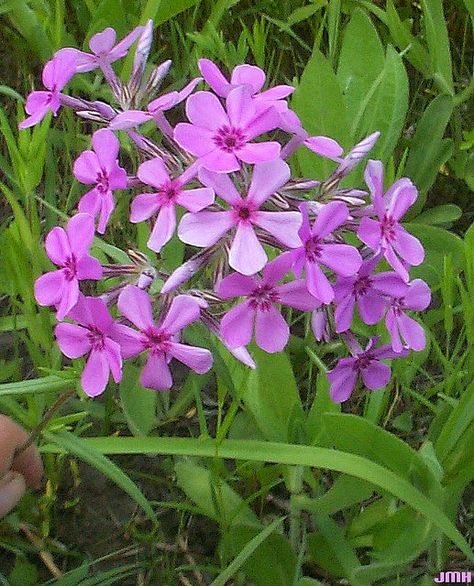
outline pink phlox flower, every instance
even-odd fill
[[[337,403],[341,403],[349,399],[359,377],[362,377],[363,382],[366,387],[371,390],[376,390],[381,389],[387,385],[390,379],[391,374],[391,370],[389,366],[380,361],[383,359],[392,359],[404,357],[408,355],[408,351],[403,349],[399,352],[394,352],[390,345],[385,345],[375,348],[375,345],[378,343],[379,337],[372,337],[364,351],[358,344],[352,344],[351,351],[352,357],[340,359],[334,369],[328,372],[328,378],[331,384],[330,389],[330,395],[332,400]]]
[[[289,253],[284,253],[266,265],[261,279],[258,275],[250,276],[234,273],[226,277],[220,282],[217,292],[222,299],[229,299],[237,297],[247,298],[239,303],[223,316],[221,323],[221,335],[227,345],[236,348],[245,346],[251,341],[254,330],[257,346],[270,353],[282,351],[288,342],[289,336],[289,326],[276,306],[280,304],[295,308],[304,311],[311,311],[317,308],[320,304],[307,290],[304,281],[293,281],[280,285],[276,284],[290,271],[292,261]]]
[[[365,181],[369,188],[377,220],[366,217],[362,218],[357,234],[361,241],[377,253],[382,251],[385,258],[392,267],[406,282],[409,278],[408,271],[405,265],[400,259],[409,265],[420,265],[424,258],[424,250],[419,240],[407,232],[399,222],[401,218],[413,204],[417,198],[418,193],[416,188],[408,178],[402,178],[397,181],[383,195],[383,167],[380,161],[369,160],[365,173]]]
[[[111,338],[114,327],[114,322],[103,300],[99,298],[80,295],[78,302],[68,316],[77,324],[63,322],[56,326],[55,333],[58,344],[63,354],[69,358],[74,359],[88,354],[87,361],[81,377],[81,385],[87,396],[94,397],[101,394],[105,389],[111,372],[115,382],[119,383],[122,376],[122,358],[119,344]]]
[[[178,342],[181,331],[189,324],[199,319],[200,315],[200,303],[193,297],[186,295],[181,295],[174,298],[166,315],[156,324],[153,318],[152,309],[150,298],[146,292],[130,284],[124,289],[119,298],[118,307],[122,315],[137,327],[139,331],[122,324],[116,324],[114,328],[114,338],[120,345],[124,358],[130,358],[147,351],[148,357],[140,379],[141,383],[144,387],[156,390],[169,390],[172,385],[172,378],[168,363],[171,358],[175,358],[199,374],[207,372],[212,366],[212,355],[207,349],[186,345]]]
[[[77,303],[79,296],[79,280],[99,280],[102,276],[102,268],[98,260],[89,255],[89,249],[92,243],[95,231],[93,218],[89,214],[80,213],[70,219],[65,230],[60,227],[54,227],[49,233],[46,238],[45,246],[47,254],[51,261],[58,266],[59,270],[46,273],[37,279],[34,289],[36,301],[43,306],[57,305],[57,319],[62,320]]]
[[[198,212],[214,202],[214,191],[210,186],[184,190],[185,185],[194,178],[194,173],[188,170],[175,179],[171,179],[162,160],[157,157],[141,164],[137,174],[140,180],[145,184],[155,187],[157,191],[153,193],[144,193],[137,196],[132,200],[130,222],[135,223],[144,221],[159,212],[148,242],[148,247],[155,252],[160,252],[161,248],[172,238],[176,227],[176,204],[181,206],[192,212]]]
[[[223,211],[208,211],[183,215],[178,230],[178,236],[185,243],[205,248],[215,243],[227,232],[235,229],[229,256],[229,263],[232,268],[245,275],[251,275],[262,269],[267,261],[267,255],[255,232],[254,226],[260,227],[286,246],[293,247],[299,244],[298,230],[301,224],[301,216],[300,212],[272,211],[261,211],[261,206],[279,189],[288,182],[291,172],[289,166],[280,159],[255,165],[251,182],[246,198],[242,198],[228,175],[212,172],[201,168],[199,172],[200,181],[205,185],[213,188],[217,195],[230,205],[231,209]]]
[[[174,130],[174,138],[181,147],[199,159],[200,164],[211,171],[228,173],[240,169],[240,161],[251,164],[273,160],[279,156],[280,146],[278,142],[272,141],[254,143],[253,139],[278,127],[279,119],[278,113],[272,106],[257,107],[247,87],[239,86],[231,91],[226,98],[226,111],[215,94],[205,91],[199,91],[189,97],[186,103],[186,113],[190,123],[178,123]]]
[[[127,185],[127,173],[118,163],[118,156],[120,144],[114,133],[107,129],[100,129],[93,134],[92,140],[93,150],[86,150],[75,160],[73,172],[77,180],[84,184],[95,185],[93,189],[84,195],[79,202],[79,211],[87,213],[94,217],[99,215],[98,232],[102,234],[104,233],[111,214],[115,206],[112,190],[119,189],[125,189]]]
[[[322,206],[319,211],[311,228],[307,203],[303,203],[300,207],[303,217],[303,222],[299,232],[302,245],[291,252],[294,260],[294,267],[295,275],[299,278],[304,268],[308,291],[323,303],[328,304],[334,299],[334,289],[319,265],[327,267],[340,276],[350,276],[356,274],[361,265],[362,260],[358,251],[355,247],[345,244],[334,242],[333,232],[344,225],[349,215],[348,207],[343,203],[335,201]]]
[[[155,120],[160,129],[164,131],[166,130],[166,134],[172,134],[172,129],[165,118],[163,113],[171,109],[188,98],[202,78],[195,78],[179,91],[173,91],[163,94],[149,103],[147,107],[147,111],[137,110],[128,110],[118,114],[110,121],[109,128],[112,130],[127,129],[135,127],[151,120]]]
[[[385,323],[391,338],[393,350],[397,352],[401,350],[402,346],[401,337],[404,341],[406,346],[416,351],[420,351],[424,349],[426,344],[425,332],[422,326],[416,321],[405,313],[406,310],[417,311],[423,311],[430,305],[431,299],[430,287],[421,279],[414,279],[407,287],[405,293],[392,299],[387,313]]]
[[[120,41],[116,44],[116,32],[113,28],[109,27],[91,37],[89,44],[92,53],[87,53],[77,49],[69,48],[61,49],[55,53],[55,57],[67,54],[74,55],[75,61],[75,72],[80,73],[88,72],[102,66],[109,66],[114,62],[126,56],[130,47],[141,34],[145,26],[138,26]]]
[[[25,107],[26,112],[30,115],[18,125],[21,130],[35,125],[41,121],[50,110],[55,117],[60,107],[60,93],[75,73],[75,57],[70,53],[65,53],[61,56],[56,56],[45,65],[42,75],[42,81],[44,86],[49,91],[34,91],[28,95]]]
[[[380,255],[364,261],[357,274],[348,277],[338,276],[335,287],[335,302],[337,306],[335,312],[336,332],[340,333],[348,330],[352,323],[354,309],[357,304],[361,320],[368,325],[374,325],[382,319],[390,299],[401,297],[407,292],[408,286],[396,272],[385,272],[373,273],[380,259]]]
[[[319,155],[339,163],[339,165],[333,173],[332,176],[342,177],[348,175],[352,170],[370,151],[374,146],[380,135],[380,132],[374,132],[354,146],[344,157],[343,155],[344,149],[338,142],[331,138],[323,136],[319,136],[307,137],[304,143],[309,149]]]
[[[323,340],[326,342],[330,342],[330,332],[327,315],[327,312],[324,307],[320,307],[312,312],[311,319],[311,325],[314,337],[319,342]]]

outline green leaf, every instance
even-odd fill
[[[434,73],[434,79],[441,91],[453,95],[454,93],[453,86],[451,57],[449,44],[449,40],[445,17],[444,17],[442,0],[421,0],[422,11],[423,9],[425,33]]]
[[[340,55],[337,74],[346,105],[349,120],[357,120],[361,118],[359,111],[372,86],[384,67],[385,59],[384,51],[377,32],[371,20],[365,11],[357,8],[353,13],[349,22],[345,29]],[[359,138],[352,134],[352,139]]]
[[[312,16],[323,7],[327,5],[327,0],[316,0],[309,4],[296,8],[290,15],[287,22],[291,26],[299,22],[306,20]]]
[[[260,528],[261,524],[258,518],[253,511],[233,489],[223,480],[215,475],[208,469],[188,461],[176,463],[175,468],[178,485],[195,504],[199,506],[205,515],[214,520],[224,527],[229,527],[233,525],[247,525]]]
[[[261,431],[267,439],[274,441],[288,441],[290,430],[291,419],[296,414],[302,416],[302,407],[296,382],[290,361],[285,353],[269,354],[259,349],[255,349],[252,353],[257,366],[249,375],[246,389],[242,398],[245,405],[252,415]]]
[[[453,410],[443,427],[435,446],[438,457],[442,464],[455,449],[458,442],[463,434],[474,419],[474,382],[467,387],[457,405]]]
[[[48,376],[42,378],[16,382],[3,384],[0,385],[0,396],[2,397],[14,395],[49,393],[57,393],[68,390],[75,386],[76,382],[74,379],[62,378],[55,376]]]
[[[301,119],[303,125],[310,135],[324,135],[335,139],[346,148],[350,142],[349,126],[347,120],[346,110],[338,81],[329,63],[320,51],[315,49],[310,60],[304,70],[299,84],[293,96],[292,106]],[[306,149],[300,148],[297,152],[298,161],[304,176],[321,179],[326,177],[334,167],[332,163],[310,152]]]
[[[404,173],[412,179],[420,192],[418,200],[410,211],[411,216],[416,215],[423,207],[428,190],[434,182],[440,166],[447,160],[448,155],[446,151],[447,143],[442,141],[444,133],[453,111],[453,102],[451,97],[447,95],[440,95],[433,99],[426,109],[417,125],[416,131],[411,142],[409,153]]]
[[[210,586],[224,586],[240,569],[245,563],[255,552],[260,545],[277,529],[281,526],[284,520],[284,516],[274,521],[264,529],[249,542],[245,546],[241,551],[220,575],[212,582]]]
[[[457,205],[451,204],[443,204],[427,210],[422,213],[418,216],[416,218],[417,223],[436,225],[451,224],[460,218],[462,214],[462,210]]]
[[[474,554],[464,538],[439,506],[430,498],[399,474],[364,457],[338,450],[300,445],[294,445],[275,442],[263,442],[247,440],[224,440],[219,444],[210,439],[156,437],[152,438],[128,438],[112,437],[83,439],[81,443],[87,453],[128,454],[132,453],[145,454],[161,454],[257,461],[322,468],[348,474],[372,483],[377,487],[395,496],[426,517],[449,537],[471,562],[474,562]],[[44,452],[55,452],[68,448],[61,445],[62,436],[48,434],[47,439],[55,445],[41,447]]]
[[[68,432],[64,431],[57,433],[52,433],[46,432],[44,435],[47,440],[55,444],[63,450],[79,458],[96,469],[101,472],[127,493],[143,510],[153,523],[157,523],[157,519],[153,510],[149,502],[135,483],[117,466],[97,449],[93,446],[88,444],[87,440],[78,437]]]
[[[140,376],[141,370],[137,367],[127,362],[123,370],[123,374],[119,389],[122,404],[124,413],[131,432],[135,435],[140,436],[147,436],[157,423],[156,411],[157,401],[157,395],[156,391],[144,389],[140,382]]]
[[[393,47],[388,45],[387,52],[383,69],[374,82],[359,110],[358,114],[353,123],[353,131],[359,137],[366,136],[376,131],[380,131],[381,135],[371,154],[371,158],[378,158],[385,162],[390,158],[400,137],[404,125],[408,107],[408,77],[402,60]]]

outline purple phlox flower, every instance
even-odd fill
[[[73,76],[75,72],[75,58],[73,54],[69,53],[64,53],[63,55],[55,57],[46,64],[43,70],[42,77],[43,84],[48,91],[34,91],[28,95],[25,107],[26,112],[30,115],[18,125],[21,130],[35,125],[41,121],[50,110],[55,117],[60,107],[60,93],[65,86]]]
[[[251,141],[258,136],[277,128],[279,121],[279,114],[273,107],[266,105],[256,105],[247,86],[239,86],[231,91],[226,98],[226,111],[215,94],[205,91],[199,91],[189,97],[186,103],[186,113],[190,123],[178,123],[174,130],[174,138],[179,146],[198,158],[201,165],[212,171],[229,173],[240,169],[240,161],[251,164],[273,160],[279,156],[280,146],[278,142],[272,141],[255,143]]]
[[[62,320],[77,303],[79,296],[79,280],[99,280],[102,275],[102,268],[98,260],[89,255],[89,249],[92,243],[95,231],[93,218],[89,214],[80,213],[70,219],[65,230],[60,227],[54,227],[46,237],[45,246],[47,254],[51,261],[58,266],[59,270],[46,273],[37,279],[34,289],[37,302],[43,306],[57,305],[57,319]]]
[[[55,327],[55,335],[59,346],[62,353],[69,358],[74,359],[89,354],[81,379],[81,384],[84,391],[88,396],[93,397],[101,394],[105,390],[111,371],[113,379],[117,383],[121,381],[122,373],[122,358],[119,344],[111,338],[114,327],[114,322],[103,300],[99,298],[80,295],[77,304],[68,316],[77,324],[62,322]]]
[[[373,147],[380,136],[380,132],[374,132],[357,144],[348,152],[346,156],[343,156],[343,148],[333,139],[323,136],[308,137],[304,142],[307,147],[315,153],[339,163],[337,169],[333,172],[332,176],[342,177],[349,174],[352,170],[368,153]]]
[[[357,274],[348,277],[338,276],[335,287],[335,302],[337,306],[335,312],[336,332],[340,333],[348,330],[352,323],[354,308],[356,304],[362,321],[370,326],[379,322],[382,318],[390,298],[397,298],[403,296],[407,291],[408,286],[396,272],[385,272],[373,273],[380,259],[380,255],[363,261]]]
[[[202,78],[195,78],[179,91],[174,91],[163,94],[148,104],[147,111],[135,110],[128,110],[118,114],[110,121],[109,128],[112,130],[127,129],[135,127],[148,121],[154,119],[160,129],[168,135],[172,134],[172,130],[163,113],[171,109],[188,98]]]
[[[186,243],[205,248],[215,243],[229,230],[236,229],[230,249],[229,263],[232,268],[248,276],[261,270],[267,261],[267,255],[255,232],[255,225],[274,236],[277,240],[286,246],[293,247],[299,245],[298,229],[301,224],[301,216],[300,212],[268,211],[260,211],[261,206],[281,187],[288,181],[291,172],[289,166],[280,159],[272,161],[255,165],[251,182],[246,198],[242,198],[229,176],[221,173],[215,173],[201,168],[199,172],[200,181],[205,185],[213,188],[217,195],[230,205],[232,209],[218,212],[209,211],[183,215],[178,230],[179,238]]]
[[[116,189],[125,189],[127,185],[127,172],[118,165],[118,156],[120,144],[114,133],[107,129],[100,129],[93,134],[92,140],[93,150],[86,150],[75,160],[73,172],[77,180],[84,184],[95,185],[93,189],[84,195],[79,202],[79,211],[87,213],[94,217],[99,215],[98,232],[103,234],[115,205],[112,191]]]
[[[246,297],[246,299],[235,306],[224,316],[221,322],[221,336],[229,347],[239,347],[246,346],[250,341],[255,328],[255,341],[259,347],[270,353],[279,352],[286,346],[289,338],[289,327],[276,305],[280,304],[285,305],[304,311],[311,311],[317,308],[320,304],[307,290],[303,281],[293,281],[280,285],[276,285],[290,270],[292,262],[290,253],[284,253],[266,265],[261,279],[258,275],[250,276],[234,273],[226,277],[220,282],[217,292],[222,299],[228,299],[236,297]]]
[[[308,291],[323,303],[328,304],[334,299],[333,287],[319,265],[324,265],[338,275],[345,276],[350,276],[355,274],[361,266],[362,260],[358,250],[352,246],[335,242],[332,233],[339,228],[344,225],[349,215],[348,207],[343,202],[331,202],[321,207],[311,228],[307,203],[303,203],[300,207],[303,217],[303,222],[299,232],[302,245],[291,252],[294,260],[294,269],[296,276],[300,277],[304,267]]]
[[[351,349],[352,357],[340,359],[334,369],[328,372],[328,378],[331,384],[330,389],[330,395],[332,400],[337,403],[341,403],[349,399],[360,375],[364,384],[368,389],[373,390],[381,389],[386,386],[390,379],[391,374],[391,370],[389,366],[380,361],[383,359],[393,359],[407,356],[408,351],[405,349],[398,353],[394,351],[389,345],[385,345],[375,348],[379,338],[374,336],[369,342],[364,351],[358,344],[351,344]]]
[[[142,372],[140,380],[144,387],[156,390],[169,390],[172,385],[172,378],[168,363],[171,358],[175,358],[199,374],[207,372],[211,367],[213,362],[211,353],[207,349],[185,345],[178,341],[181,330],[191,323],[199,319],[200,313],[200,302],[189,295],[181,295],[174,298],[167,313],[159,323],[154,322],[150,297],[146,292],[130,284],[124,289],[119,298],[118,307],[123,316],[137,327],[139,332],[123,324],[116,324],[114,328],[114,338],[120,345],[124,358],[131,358],[143,352],[148,352],[147,362]]]
[[[130,47],[138,38],[144,30],[144,26],[138,26],[120,41],[116,45],[116,33],[114,29],[109,27],[91,37],[89,44],[92,54],[71,48],[62,49],[56,52],[55,57],[64,55],[65,53],[74,55],[75,59],[75,72],[80,73],[88,72],[100,67],[108,67],[114,62],[126,56]]]
[[[148,242],[148,247],[155,252],[160,252],[161,248],[172,238],[176,227],[176,215],[175,206],[179,205],[192,212],[198,212],[214,202],[214,192],[210,187],[204,187],[185,190],[184,186],[194,178],[194,173],[188,170],[175,179],[171,179],[167,171],[163,160],[157,157],[141,164],[137,174],[141,181],[156,188],[156,193],[144,193],[135,197],[131,205],[131,211],[130,222],[135,223],[142,222],[158,212],[158,216]]]
[[[406,310],[419,311],[425,310],[429,305],[431,301],[431,293],[427,284],[422,279],[415,279],[408,285],[404,294],[391,300],[385,321],[387,329],[391,337],[393,351],[399,352],[402,348],[401,337],[405,342],[406,346],[416,351],[420,351],[424,349],[426,344],[425,332],[421,325],[405,313]]]
[[[357,234],[361,241],[377,253],[382,251],[385,258],[395,271],[407,282],[409,277],[405,264],[401,262],[400,258],[409,265],[420,265],[424,258],[424,250],[420,242],[403,228],[399,222],[401,218],[416,200],[418,193],[416,188],[408,178],[402,178],[396,181],[383,196],[383,167],[380,161],[370,160],[365,171],[365,181],[369,188],[377,220],[366,217],[362,218]]]

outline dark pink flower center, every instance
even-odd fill
[[[145,331],[144,333],[146,337],[145,349],[148,349],[155,353],[165,353],[169,348],[169,343],[171,336],[168,332],[154,327],[152,327]]]
[[[171,183],[169,183],[164,185],[160,187],[159,193],[161,194],[165,201],[171,202],[175,201],[177,197],[179,194],[179,189]]]
[[[369,276],[359,278],[354,284],[353,287],[353,292],[356,297],[364,296],[368,292],[372,285],[372,281]]]
[[[236,128],[225,125],[218,130],[213,139],[217,147],[226,152],[230,153],[243,147],[246,142],[246,138],[243,132],[238,128]]]
[[[96,186],[99,192],[103,194],[109,191],[109,178],[107,172],[103,170],[102,170],[97,174],[96,181]]]
[[[76,278],[77,272],[76,259],[74,254],[71,255],[71,256],[67,258],[63,266],[66,278],[69,282]]]
[[[392,302],[392,307],[395,314],[395,315],[399,316],[403,313],[406,308],[405,298],[394,298]]]
[[[103,351],[105,346],[105,341],[106,337],[103,332],[102,332],[95,326],[89,326],[89,331],[87,335],[89,341],[93,350],[99,351]]]
[[[389,242],[392,241],[396,238],[396,234],[395,230],[397,223],[397,221],[391,217],[386,213],[381,223],[381,234],[384,239]]]
[[[277,292],[275,288],[269,285],[261,285],[254,290],[249,297],[250,305],[253,309],[261,311],[268,311],[274,304],[279,302],[279,297]]]
[[[372,355],[368,353],[364,353],[364,354],[359,355],[353,364],[353,370],[360,371],[366,369],[374,359]]]
[[[320,257],[321,253],[321,243],[319,239],[315,236],[306,241],[305,246],[305,252],[307,260],[311,262],[315,262]]]

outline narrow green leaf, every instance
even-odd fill
[[[258,547],[262,543],[277,529],[281,526],[285,518],[283,517],[274,521],[249,542],[220,575],[212,582],[210,586],[224,586],[239,570]]]
[[[347,453],[338,450],[300,445],[246,440],[223,440],[219,446],[213,439],[171,438],[167,437],[145,438],[113,438],[93,438],[81,440],[81,446],[86,454],[91,453],[124,454],[128,453],[149,454],[161,454],[230,459],[269,462],[291,465],[311,466],[345,473],[367,481],[402,500],[415,510],[427,517],[431,522],[442,530],[470,560],[474,563],[474,554],[464,538],[443,511],[434,502],[405,479],[387,468],[355,454]],[[61,445],[62,436],[48,434],[47,439],[55,445],[43,446],[43,451],[54,452],[61,451],[67,447]]]
[[[42,378],[3,384],[0,385],[0,397],[28,394],[57,393],[70,389],[75,386],[76,382],[74,379],[62,378],[55,376],[48,376]]]
[[[450,95],[454,94],[453,86],[452,67],[448,33],[445,19],[443,11],[443,4],[442,0],[421,0],[421,4],[424,16],[424,21],[426,38],[434,72],[434,79],[441,91]]]

